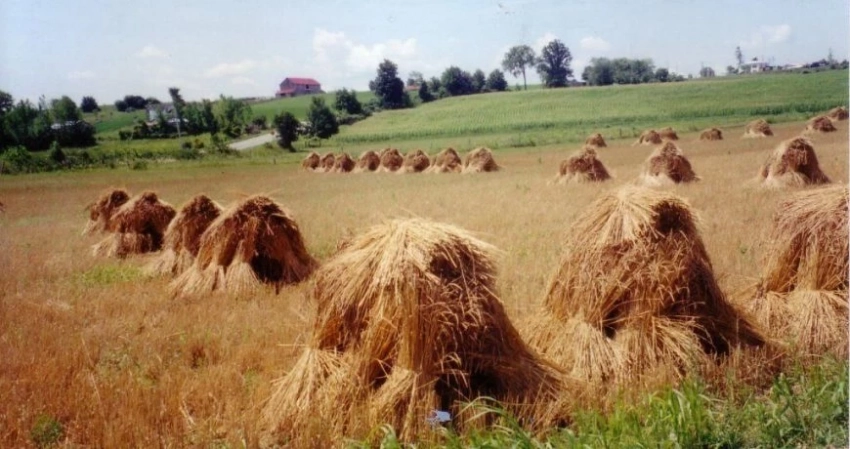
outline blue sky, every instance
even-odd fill
[[[221,94],[237,96],[271,96],[284,76],[316,77],[326,90],[346,87],[364,90],[383,57],[396,62],[404,79],[410,71],[420,71],[427,77],[438,76],[451,64],[470,71],[480,68],[487,72],[499,67],[503,55],[510,46],[527,43],[537,51],[553,37],[562,40],[573,53],[572,67],[577,76],[592,57],[652,58],[657,66],[685,74],[697,74],[703,65],[712,67],[720,74],[734,61],[734,48],[740,45],[745,56],[771,59],[776,63],[802,63],[826,57],[831,48],[836,59],[847,59],[850,4],[846,0],[702,1],[618,1],[480,0],[463,2],[418,0],[372,1],[185,1],[3,0],[0,4],[0,88],[19,98],[56,97],[65,94],[78,101],[84,95],[92,95],[101,103],[110,103],[128,93],[166,98],[168,86],[179,86],[187,99],[213,98]],[[529,82],[538,82],[532,69]],[[511,84],[522,81],[507,77]]]

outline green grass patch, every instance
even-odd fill
[[[289,112],[295,116],[298,120],[306,120],[307,112],[313,97],[317,96],[323,98],[328,106],[333,107],[335,99],[335,93],[327,93],[325,94],[300,96],[291,98],[282,98],[251,104],[252,112],[253,116],[265,116],[271,122],[274,116],[283,112]],[[357,92],[357,99],[363,104],[375,98],[374,92]]]
[[[116,264],[99,265],[94,267],[87,271],[80,274],[77,280],[85,287],[94,287],[105,286],[113,284],[130,282],[139,280],[143,278],[142,272],[139,267],[125,264]]]
[[[550,435],[540,438],[531,434],[506,412],[483,401],[470,404],[477,412],[495,415],[497,424],[484,431],[475,430],[461,434],[442,428],[435,430],[436,447],[465,448],[470,447],[491,448],[504,447],[527,448],[583,448],[594,447],[617,448],[697,448],[769,447],[774,448],[809,447],[845,447],[848,439],[848,364],[846,360],[826,359],[811,367],[798,366],[778,376],[766,391],[757,393],[744,384],[734,386],[737,397],[731,398],[712,393],[706,383],[698,379],[688,379],[678,388],[670,387],[649,395],[636,403],[623,401],[615,404],[608,413],[592,410],[579,410],[568,428],[553,431]],[[390,427],[379,428],[382,447],[408,447],[400,442]],[[365,443],[356,443],[357,447],[370,447]]]

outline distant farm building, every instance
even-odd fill
[[[280,83],[278,91],[274,94],[278,97],[291,97],[303,95],[307,95],[319,93],[323,93],[320,83],[311,78],[286,78]]]

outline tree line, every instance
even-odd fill
[[[87,147],[95,144],[95,130],[92,125],[82,120],[82,112],[71,98],[64,96],[58,99],[47,100],[43,95],[35,105],[26,99],[19,100],[16,104],[11,94],[0,90],[0,153],[11,147],[19,146],[31,151],[46,150],[55,142],[61,146],[76,147]]]

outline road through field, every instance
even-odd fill
[[[271,133],[267,133],[262,135],[245,140],[229,144],[228,146],[234,150],[241,151],[253,148],[264,144],[270,142],[274,142],[274,137]]]

